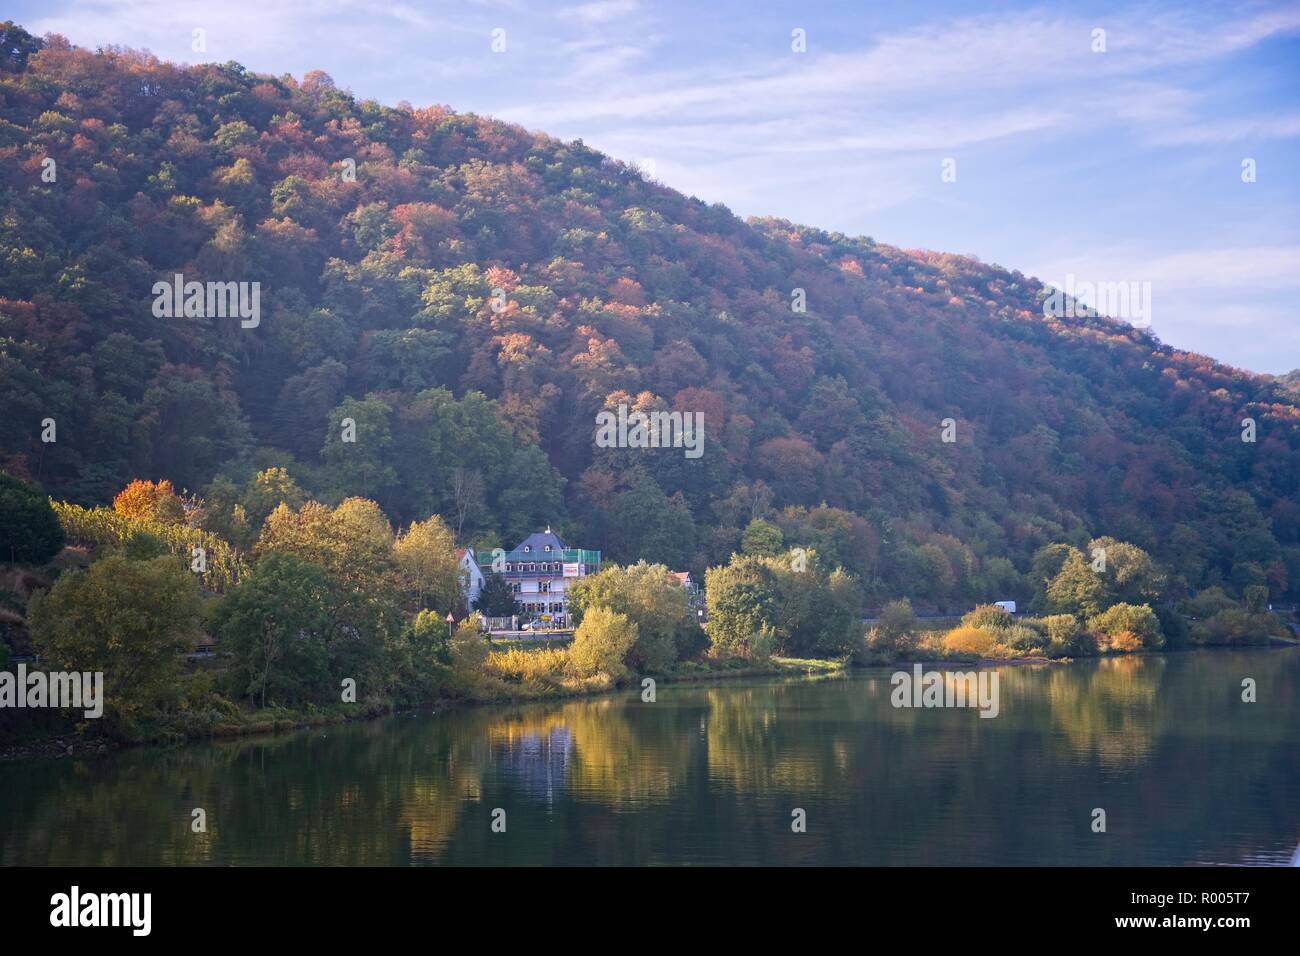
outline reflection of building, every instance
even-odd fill
[[[498,762],[506,776],[512,779],[528,794],[551,802],[557,789],[562,789],[566,783],[574,746],[571,733],[566,726],[550,727],[549,732],[527,733],[509,740],[505,745]]]
[[[466,598],[466,613],[472,611],[474,601],[477,599],[485,582],[485,576],[475,560],[474,552],[468,549],[460,549],[457,554],[459,567]]]
[[[493,562],[494,551],[477,551],[477,562],[483,575],[498,570],[510,584],[525,618],[563,625],[567,619],[567,591],[575,579],[594,573],[599,570],[601,555],[599,551],[567,548],[548,527],[545,532],[531,534],[512,550],[506,553],[496,552],[496,567]]]

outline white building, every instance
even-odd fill
[[[475,559],[475,553],[469,549],[458,549],[458,560],[461,581],[466,597],[466,613],[471,613],[473,604],[477,599],[485,582],[485,577]]]

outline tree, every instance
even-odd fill
[[[1050,610],[1061,613],[1068,613],[1085,618],[1090,618],[1100,613],[1111,601],[1111,595],[1104,580],[1091,566],[1082,553],[1072,548],[1058,572],[1047,585],[1046,594]]]
[[[629,663],[639,671],[660,671],[672,664],[678,654],[678,647],[689,640],[688,629],[699,631],[689,607],[686,593],[678,579],[665,565],[641,562],[626,567],[607,565],[596,574],[578,579],[568,593],[568,602],[574,622],[580,624],[589,610],[600,607],[625,615],[638,628],[638,638],[628,657]]]
[[[1105,556],[1107,577],[1116,600],[1134,603],[1155,602],[1160,598],[1166,583],[1166,577],[1147,552],[1135,545],[1107,537],[1100,537],[1089,543],[1089,554],[1096,554],[1100,548]]]
[[[265,708],[270,694],[272,703],[295,704],[303,700],[321,700],[332,686],[329,681],[330,643],[334,621],[334,600],[326,570],[291,554],[272,552],[257,561],[249,575],[226,596],[216,612],[214,623],[223,651],[229,655],[228,682],[237,696],[255,699]]]
[[[638,640],[638,628],[627,616],[603,607],[592,607],[585,615],[582,623],[577,629],[569,650],[570,661],[579,676],[588,677],[603,673],[615,681],[627,675],[626,657]]]
[[[185,511],[181,499],[175,494],[171,481],[165,480],[156,482],[136,479],[129,484],[113,499],[113,507],[116,512],[128,518],[153,520],[163,524],[175,524],[185,521]]]
[[[502,574],[492,571],[486,577],[478,597],[473,604],[473,609],[482,613],[488,617],[509,617],[519,614],[521,610],[510,584]]]
[[[132,561],[121,555],[112,555],[94,563],[88,570],[65,573],[48,592],[33,597],[28,613],[28,624],[34,646],[54,669],[105,673],[105,714],[117,725],[127,725],[156,713],[169,693],[174,692],[183,665],[183,653],[192,649],[198,633],[200,601],[196,576],[171,555],[146,561]]]
[[[333,655],[338,667],[359,673],[371,669],[384,672],[383,649],[401,629],[392,531],[385,516],[373,501],[348,497],[333,510],[317,502],[308,502],[295,511],[282,503],[266,518],[254,552],[259,560],[271,552],[290,554],[326,569],[337,604],[340,637]]]
[[[726,565],[707,569],[705,583],[707,615],[706,630],[714,647],[740,656],[759,657],[765,644],[759,637],[765,632],[770,634],[777,609],[778,598],[775,579],[769,567],[757,557],[741,557]]]
[[[1138,648],[1157,649],[1163,646],[1164,642],[1158,619],[1150,606],[1116,603],[1103,612],[1088,619],[1087,628],[1102,639],[1102,646],[1111,645],[1114,649],[1129,650]]]
[[[240,501],[246,521],[255,529],[260,527],[270,513],[282,503],[290,508],[297,508],[307,501],[308,496],[297,484],[284,467],[271,467],[257,472],[244,486]]]
[[[743,532],[741,540],[741,550],[744,555],[775,555],[781,553],[784,547],[783,533],[777,526],[761,518],[757,518],[750,521]]]
[[[484,668],[491,649],[482,635],[479,625],[480,620],[477,614],[473,614],[458,623],[450,640],[450,654],[453,672],[458,686],[463,691],[472,693],[479,685],[483,678]]]
[[[0,70],[13,73],[18,73],[23,71],[31,54],[44,48],[44,41],[31,35],[21,27],[11,21],[0,22]]]
[[[0,472],[0,560],[16,563],[44,564],[56,557],[64,545],[64,532],[48,498],[38,486]]]
[[[446,612],[461,604],[459,570],[454,535],[441,517],[435,515],[421,522],[415,522],[394,541],[394,552],[401,586],[413,600],[415,609],[436,608]]]

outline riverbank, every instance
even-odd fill
[[[835,676],[846,674],[851,666],[848,660],[772,658],[762,663],[739,659],[679,662],[663,674],[634,676],[618,681],[598,677],[562,683],[493,681],[465,694],[437,698],[417,705],[402,706],[386,699],[328,706],[310,704],[299,708],[273,707],[248,710],[237,708],[205,721],[192,715],[158,722],[133,739],[115,739],[97,734],[80,733],[72,727],[18,743],[0,745],[0,761],[94,756],[131,748],[168,745],[194,740],[258,736],[368,720],[398,714],[448,710],[461,707],[590,697],[638,686],[645,676],[660,684],[700,682],[741,678]]]
[[[253,737],[368,720],[386,716],[496,704],[567,700],[597,696],[636,687],[648,676],[658,684],[677,684],[768,677],[840,677],[853,671],[883,668],[955,668],[1018,667],[1064,665],[1094,658],[1028,656],[984,658],[967,655],[899,657],[887,660],[883,655],[867,655],[860,660],[774,657],[759,663],[738,658],[677,662],[665,673],[630,676],[616,681],[603,677],[546,681],[533,679],[516,682],[494,679],[467,693],[437,698],[417,705],[400,705],[388,699],[361,701],[355,704],[324,706],[311,704],[296,708],[273,707],[250,710],[233,705],[219,717],[203,720],[192,713],[176,719],[160,721],[134,739],[115,739],[68,728],[19,743],[0,744],[0,762],[71,757],[93,757],[136,747],[163,746],[196,740]],[[1142,656],[1157,656],[1195,650],[1240,650],[1238,646],[1168,648],[1160,651],[1138,652]],[[1258,647],[1297,647],[1300,641],[1287,637],[1272,637]],[[1132,655],[1107,654],[1102,657],[1119,657]]]

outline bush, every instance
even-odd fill
[[[914,635],[918,628],[918,622],[909,600],[905,598],[900,600],[890,602],[884,606],[881,615],[879,626],[885,635],[896,642]]]
[[[1118,603],[1088,620],[1088,628],[1098,636],[1100,646],[1118,650],[1124,649],[1116,646],[1115,639],[1122,635],[1132,635],[1140,648],[1155,649],[1162,647],[1164,642],[1158,619],[1149,605],[1137,605]],[[1126,636],[1122,642],[1127,647],[1133,641]]]
[[[1197,644],[1205,645],[1264,644],[1268,642],[1268,635],[1273,622],[1270,615],[1253,615],[1239,608],[1230,608],[1218,612],[1207,620],[1195,623],[1191,631],[1191,639]]]
[[[997,641],[995,635],[989,631],[969,626],[960,626],[947,633],[943,640],[943,650],[951,654],[967,656],[982,656],[991,651]]]
[[[1219,586],[1213,586],[1203,590],[1193,597],[1182,602],[1180,609],[1186,616],[1194,620],[1206,620],[1223,610],[1233,609],[1237,607],[1237,603]]]
[[[960,624],[964,627],[997,630],[1010,627],[1013,623],[1013,617],[1008,611],[995,605],[988,604],[978,606],[962,617]]]
[[[453,672],[462,690],[471,691],[477,688],[483,675],[491,649],[481,634],[478,625],[479,617],[476,613],[458,623],[450,642],[450,654]]]
[[[570,657],[564,649],[517,649],[494,651],[488,656],[485,667],[486,672],[501,679],[522,682],[553,679],[562,675]]]
[[[1023,624],[1014,624],[995,632],[994,637],[997,642],[1012,651],[1023,653],[1041,652],[1048,646],[1049,640],[1046,635],[1031,627]]]
[[[41,565],[50,561],[62,550],[64,543],[64,532],[48,498],[38,486],[6,474],[0,474],[0,561]]]
[[[1091,649],[1088,636],[1075,616],[1068,614],[1048,615],[1038,620],[1047,635],[1047,652],[1054,656],[1064,656],[1089,653]]]
[[[625,616],[598,605],[586,611],[569,650],[569,658],[578,676],[588,677],[603,673],[615,680],[628,674],[625,659],[638,638],[638,627]]]

